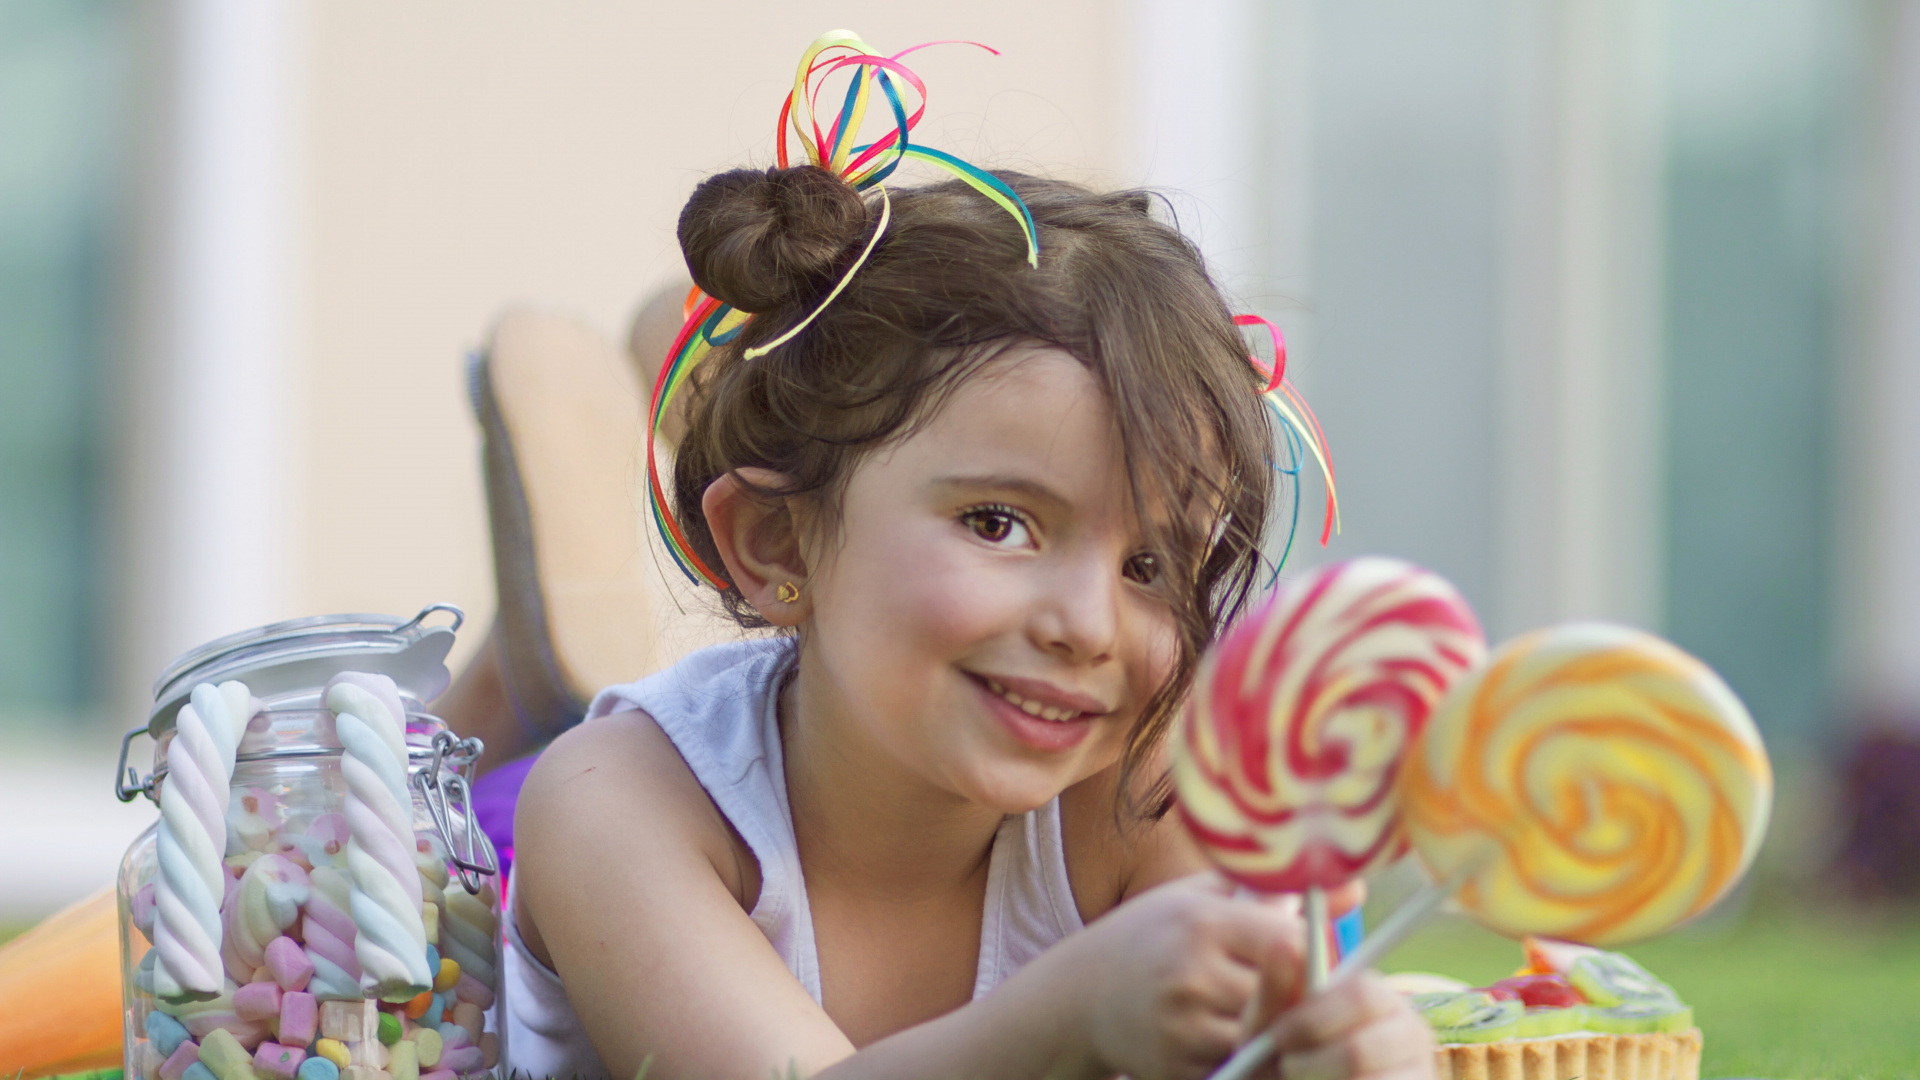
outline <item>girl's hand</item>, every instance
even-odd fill
[[[1430,1026],[1376,972],[1366,971],[1302,1002],[1278,1018],[1273,1027],[1278,1054],[1279,1074],[1285,1080],[1428,1080],[1434,1075],[1435,1043]]]
[[[1150,890],[1115,908],[1060,950],[1072,965],[1071,978],[1087,996],[1087,1029],[1092,1053],[1106,1069],[1140,1080],[1202,1080],[1245,1039],[1249,1003],[1258,991],[1271,1000],[1289,1000],[1298,990],[1304,939],[1303,923],[1289,906],[1230,896],[1232,886],[1214,873],[1187,877]]]

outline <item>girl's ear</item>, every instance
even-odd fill
[[[749,467],[716,478],[702,497],[702,509],[722,559],[737,590],[760,615],[775,626],[796,626],[803,622],[811,606],[806,590],[807,569],[801,548],[798,524],[787,499],[769,498],[750,490],[747,485],[778,489],[783,476],[771,470]]]

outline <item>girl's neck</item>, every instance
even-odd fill
[[[789,805],[809,878],[828,877],[863,891],[878,891],[905,898],[950,892],[983,873],[1003,814],[944,791],[909,771],[849,723],[825,680],[810,679],[803,663],[780,693],[780,724]]]

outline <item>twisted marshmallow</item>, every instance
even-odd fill
[[[426,942],[419,877],[414,863],[415,841],[411,800],[407,788],[407,754],[404,739],[404,714],[390,678],[350,674],[337,675],[326,690],[326,703],[336,716],[336,730],[345,751],[341,769],[348,788],[343,810],[349,829],[347,864],[352,884],[349,907],[357,930],[354,948],[362,969],[361,989],[385,1000],[407,1000],[428,989],[434,979],[426,964]]]
[[[1335,886],[1403,854],[1406,845],[1392,788],[1407,749],[1451,684],[1485,659],[1485,639],[1470,608],[1454,588],[1439,576],[1395,559],[1363,558],[1332,565],[1287,584],[1253,616],[1233,626],[1203,660],[1174,745],[1171,772],[1184,822],[1221,871],[1256,890],[1269,893]]]
[[[203,683],[193,688],[189,702],[180,706],[168,752],[168,773],[160,794],[161,817],[156,846],[159,871],[153,941],[158,957],[154,972],[155,995],[169,1001],[204,1000],[218,996],[223,986],[221,905],[229,881],[222,860],[228,837],[226,814],[238,742],[257,707],[245,685],[231,681],[217,686]]]
[[[310,876],[311,887],[302,925],[304,951],[315,968],[308,990],[322,1000],[361,1000],[360,983],[362,972],[356,953],[357,932],[350,914],[351,879],[344,870],[316,865]]]
[[[265,964],[265,946],[296,924],[310,895],[309,876],[301,867],[279,854],[260,855],[246,870],[224,912],[225,939],[222,947],[227,970],[239,984],[251,981],[253,973]]]
[[[1737,881],[1758,850],[1768,816],[1772,784],[1769,762],[1751,718],[1733,692],[1704,664],[1656,637],[1614,625],[1572,624],[1525,636],[1505,645],[1481,675],[1462,684],[1432,720],[1402,774],[1407,829],[1422,861],[1439,878],[1468,874],[1457,900],[1485,924],[1508,935],[1537,934],[1607,946],[1655,935],[1704,910]]]
[[[440,950],[443,955],[456,961],[463,973],[470,974],[479,982],[488,986],[497,985],[498,938],[497,893],[491,880],[482,885],[480,896],[471,895],[463,888],[450,889],[445,894],[445,910],[442,924]]]

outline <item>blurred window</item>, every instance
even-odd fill
[[[67,721],[87,713],[97,699],[102,650],[100,609],[107,568],[104,518],[113,438],[108,407],[117,334],[116,271],[122,246],[121,201],[125,138],[123,80],[126,69],[128,6],[118,0],[5,0],[0,3],[0,726]]]

